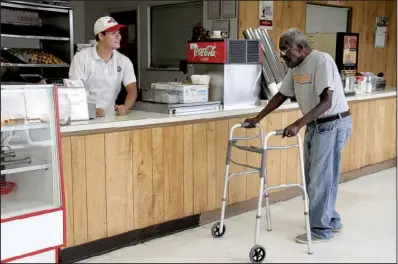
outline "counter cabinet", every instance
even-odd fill
[[[229,130],[234,125],[243,121],[245,117],[196,121],[188,123],[138,128],[121,131],[81,135],[68,135],[62,137],[62,147],[66,194],[67,228],[67,246],[70,247],[176,219],[219,209],[223,190],[226,154]],[[396,98],[394,97],[349,102],[353,120],[353,130],[352,135],[343,152],[341,173],[357,170],[363,167],[396,158]],[[284,183],[296,183],[300,181],[299,172],[298,152],[295,148],[287,151],[274,151],[269,153],[267,171],[270,185]],[[228,196],[228,205],[257,198],[259,179],[257,175],[248,175],[234,178],[230,181]],[[265,132],[282,128],[295,121],[302,114],[297,108],[273,113],[261,122]],[[259,165],[260,155],[233,149],[232,158],[238,162]],[[284,139],[272,137],[269,144],[289,144],[295,142],[295,138]],[[238,129],[241,136],[255,134],[257,130]],[[259,139],[247,141],[248,145],[259,146]],[[243,168],[232,165],[231,172],[235,172]],[[300,133],[304,135],[304,127]]]

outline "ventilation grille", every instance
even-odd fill
[[[259,40],[229,40],[227,47],[228,51],[227,52],[227,63],[231,64],[235,64],[260,63]]]
[[[247,61],[245,62],[250,63],[259,63],[260,61],[260,60],[259,41],[255,40],[253,41],[247,41]]]
[[[231,39],[228,43],[228,63],[245,63],[246,61],[246,41],[232,40]]]

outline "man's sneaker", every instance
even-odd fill
[[[341,233],[343,229],[344,228],[335,228],[337,229],[332,229],[332,232],[335,233]]]
[[[320,238],[315,235],[311,233],[311,242],[315,244],[316,243],[328,242],[334,239],[334,237],[330,238],[331,239]],[[306,244],[308,243],[307,236],[306,232],[305,234],[299,235],[295,239],[297,243]]]

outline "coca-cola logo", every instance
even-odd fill
[[[205,57],[215,57],[216,55],[216,46],[209,45],[207,46],[202,48],[196,47],[194,49],[194,57],[198,56]]]

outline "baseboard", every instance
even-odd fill
[[[356,179],[360,177],[374,173],[393,167],[397,165],[397,159],[393,159],[387,161],[372,165],[361,168],[356,170],[345,173],[340,176],[340,183],[342,183]],[[226,218],[232,217],[249,211],[256,210],[257,206],[257,198],[250,200],[241,202],[227,206],[225,214]],[[270,204],[272,204],[283,201],[289,200],[301,195],[301,191],[298,189],[291,189],[285,189],[275,193],[269,194],[269,200]],[[201,214],[200,219],[200,225],[202,225],[210,223],[220,219],[220,209],[212,211],[208,211]],[[263,199],[263,206],[265,206],[265,202]]]
[[[146,242],[150,240],[200,226],[199,225],[200,215],[195,215],[159,224],[145,228],[135,230],[114,236],[98,240],[72,247],[61,249],[59,257],[59,263],[72,263],[103,254],[125,247],[134,245]]]

